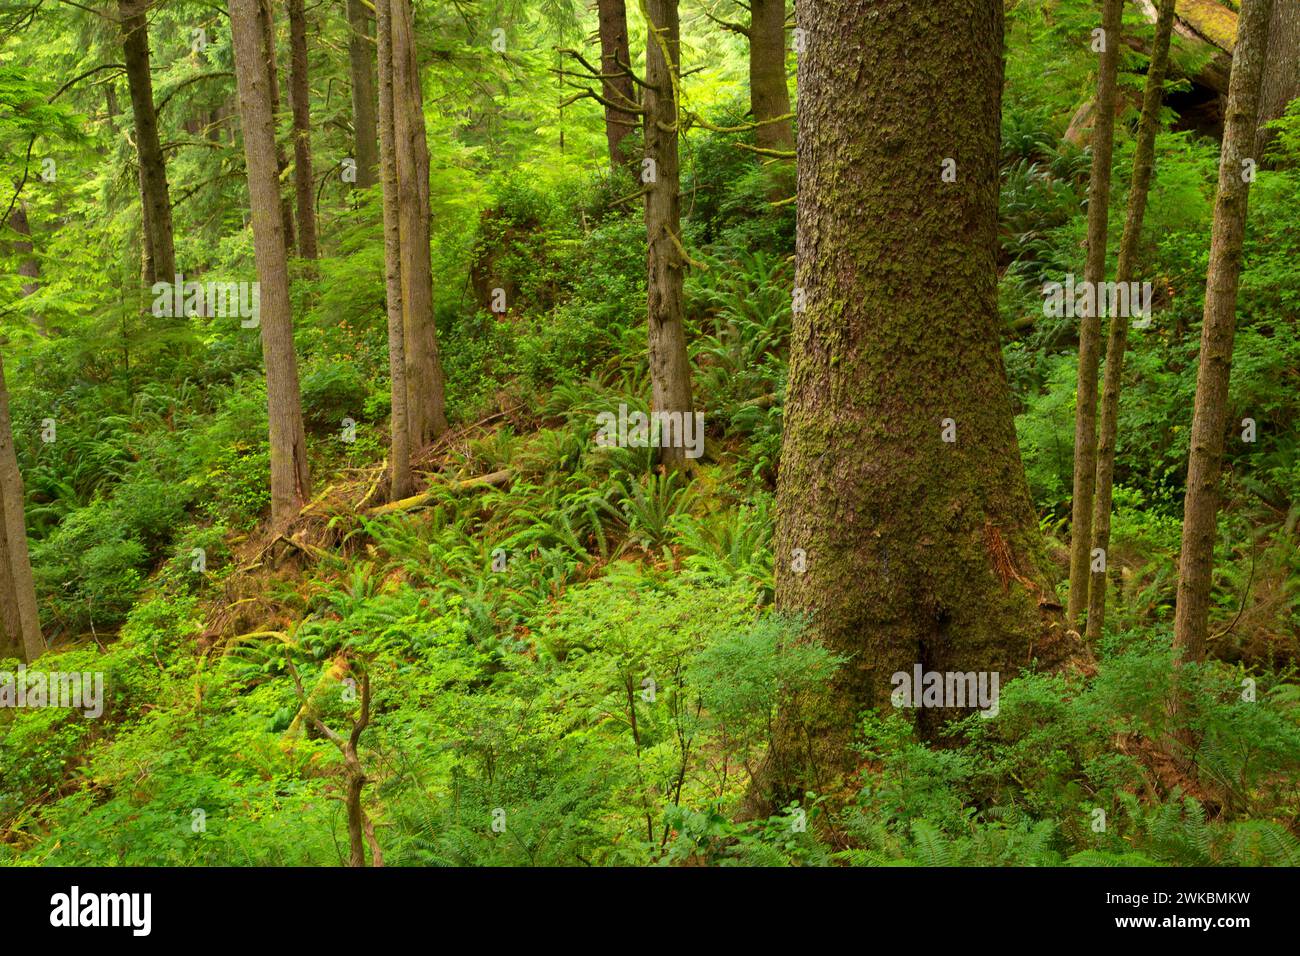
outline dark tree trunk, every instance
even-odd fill
[[[1185,501],[1175,621],[1174,647],[1177,664],[1199,662],[1205,657],[1214,547],[1217,530],[1217,490],[1228,423],[1228,392],[1235,332],[1235,312],[1250,185],[1243,176],[1243,160],[1257,158],[1255,151],[1259,100],[1272,0],[1243,0],[1233,61],[1211,241]]]
[[[1300,96],[1300,0],[1275,0],[1268,32],[1268,49],[1261,86],[1259,110],[1259,142],[1256,148],[1261,154],[1275,135],[1274,131],[1263,129],[1265,124],[1282,116],[1290,102]]]
[[[376,0],[379,77],[379,138],[383,193],[386,295],[391,405],[389,471],[390,485],[389,500],[400,500],[414,492],[410,464],[410,433],[407,390],[402,293],[399,192],[395,152],[393,73],[391,39],[391,15],[390,0]]]
[[[25,524],[23,483],[18,468],[2,358],[0,358],[0,657],[20,656],[30,663],[40,656],[45,648],[40,629]]]
[[[602,81],[604,99],[612,103],[637,106],[635,89],[629,72],[631,68],[625,0],[597,0],[601,57],[601,72],[605,77]],[[637,157],[626,155],[623,150],[623,140],[638,124],[637,115],[618,110],[607,104],[605,108],[605,125],[611,168],[626,167],[635,174],[638,168]]]
[[[680,76],[678,0],[647,0],[648,32],[644,102],[645,158],[652,161],[653,182],[646,183],[645,218],[648,245],[647,260],[648,337],[653,411],[681,413],[684,422],[694,412],[683,313],[683,283],[686,260],[681,239],[677,84]],[[674,442],[660,448],[660,460],[667,468],[684,468],[688,461],[684,442]]]
[[[283,185],[288,167],[287,157],[283,145],[278,136],[280,108],[280,93],[276,49],[276,31],[271,0],[258,0],[257,10],[261,34],[261,45],[264,67],[266,71],[272,121],[272,130],[275,137],[274,149],[276,158],[278,182]],[[287,254],[292,255],[295,247],[294,219],[291,204],[285,200],[282,192],[278,191],[279,211],[281,216],[283,241]]]
[[[1087,608],[1090,579],[1090,556],[1097,456],[1097,397],[1101,334],[1100,306],[1096,306],[1080,318],[1071,533],[1071,546],[1067,626],[1078,631],[1082,612]],[[1123,0],[1102,0],[1102,26],[1105,44],[1099,58],[1095,120],[1092,142],[1092,160],[1088,204],[1087,249],[1084,280],[1096,294],[1105,278],[1109,200],[1118,62],[1120,53]],[[1094,294],[1094,304],[1102,298]]]
[[[1118,255],[1116,281],[1120,286],[1134,279],[1145,211],[1153,169],[1155,140],[1160,127],[1160,116],[1176,0],[1160,0],[1160,4],[1141,110],[1125,224]],[[1097,456],[1092,548],[1100,551],[1104,558],[1109,554],[1115,454],[1117,439],[1119,403],[1129,323],[1129,318],[1112,317],[1109,329],[1102,394]],[[1101,570],[1092,570],[1088,603],[1087,636],[1090,645],[1098,647],[1105,618],[1107,595],[1106,581],[1107,567],[1103,559]]]
[[[750,83],[751,111],[755,122],[760,124],[755,133],[759,148],[787,151],[795,148],[792,119],[777,119],[790,113],[790,101],[786,70],[785,39],[785,0],[752,0],[751,7],[749,78]]]
[[[361,0],[346,0],[349,29],[349,59],[354,135],[354,156],[357,166],[356,186],[363,189],[373,186],[377,180],[378,166],[376,117],[375,60],[369,27],[370,19]]]
[[[409,0],[391,0],[395,148],[399,194],[404,342],[407,373],[407,410],[412,451],[428,445],[447,429],[443,380],[433,313],[430,245],[429,161],[420,82]]]
[[[251,208],[255,257],[260,290],[260,324],[267,383],[271,463],[272,528],[283,530],[297,515],[311,493],[290,306],[286,248],[283,233],[274,122],[269,75],[262,57],[265,36],[259,14],[260,0],[231,0],[230,14]]]
[[[288,0],[287,7],[290,27],[291,67],[290,88],[294,141],[294,179],[301,257],[308,260],[318,259],[316,220],[314,205],[314,183],[311,146],[310,92],[309,85],[306,20],[303,0]]]
[[[896,671],[990,671],[1007,677],[1033,658],[1050,667],[1062,661],[1071,643],[1042,614],[1059,608],[1043,562],[1042,544],[1022,467],[999,340],[996,267],[1003,12],[1002,0],[824,0],[799,7],[808,45],[799,65],[797,288],[806,306],[795,313],[777,500],[777,608],[808,619],[806,636],[849,658],[827,691],[788,702],[758,786],[758,806],[809,787],[831,794],[855,763],[847,746],[862,708],[889,706]],[[933,734],[953,710],[919,710],[920,729]],[[943,158],[957,161],[957,181],[943,182]]]
[[[131,97],[140,174],[139,178],[142,196],[146,269],[146,285],[159,281],[172,282],[176,271],[172,218],[164,158],[160,142],[151,81],[149,43],[145,13],[148,7],[147,0],[118,0],[125,63]]]

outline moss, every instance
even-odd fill
[[[1235,44],[1238,17],[1234,6],[1215,0],[1178,0],[1175,8],[1177,16],[1210,42],[1226,51],[1231,52]]]

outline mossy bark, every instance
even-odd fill
[[[653,411],[680,412],[684,420],[694,411],[683,314],[684,247],[681,241],[678,96],[680,74],[678,0],[643,0],[647,21],[646,89],[644,95],[645,123],[645,158],[652,161],[645,196],[645,221],[647,233],[647,292],[648,348],[651,375]],[[660,448],[660,460],[666,468],[679,469],[688,465],[683,442]]]
[[[921,663],[926,670],[1011,672],[1037,659],[1053,665],[1065,657],[1063,633],[1043,620],[1059,607],[1042,561],[1041,542],[1020,459],[999,339],[995,269],[1003,20],[1001,0],[917,4],[908,0],[827,0],[799,10],[808,45],[799,65],[797,288],[807,305],[795,313],[778,491],[776,552],[778,610],[807,617],[809,637],[850,658],[826,692],[788,702],[758,787],[760,807],[806,787],[832,793],[853,764],[848,744],[861,709],[890,706],[891,676]],[[922,732],[934,733],[952,711],[917,713]],[[945,160],[955,161],[956,181],[944,182]],[[807,554],[805,571],[793,563],[797,548]]]
[[[410,442],[402,298],[399,192],[395,152],[394,103],[390,0],[376,0],[379,86],[379,115],[380,163],[382,172],[386,297],[391,401],[389,471],[389,501],[398,501],[414,493],[410,463]]]
[[[1105,280],[1113,138],[1123,0],[1103,0],[1102,15],[1103,45],[1099,58],[1095,121],[1092,139],[1092,159],[1088,200],[1087,245],[1084,280],[1093,291],[1094,306],[1080,317],[1079,352],[1077,375],[1070,565],[1067,625],[1078,631],[1082,614],[1088,605],[1097,451],[1097,396],[1101,335],[1100,284]]]
[[[1258,110],[1272,0],[1243,0],[1231,79],[1212,230],[1185,501],[1174,634],[1175,659],[1178,664],[1202,661],[1205,656],[1214,547],[1217,530],[1217,491],[1228,424],[1228,392],[1235,332],[1235,312],[1250,183],[1242,163],[1259,158],[1255,155]]]
[[[139,179],[143,212],[144,280],[147,286],[159,281],[173,282],[176,269],[172,217],[164,156],[161,147],[152,88],[146,5],[135,0],[119,0],[118,5],[123,42],[124,57],[132,105],[137,153],[140,166]]]
[[[1160,115],[1176,0],[1161,0],[1152,47],[1138,129],[1125,223],[1118,255],[1116,282],[1120,285],[1133,281],[1154,163],[1155,139],[1160,127]],[[1109,555],[1114,471],[1119,405],[1129,320],[1123,317],[1112,317],[1108,335],[1098,438],[1092,548]],[[1107,565],[1103,562],[1100,570],[1092,570],[1088,596],[1087,639],[1094,647],[1100,639],[1105,617],[1107,594],[1106,583]]]

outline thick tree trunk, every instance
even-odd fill
[[[600,43],[603,96],[608,102],[636,106],[636,94],[632,79],[628,72],[631,68],[625,0],[597,0]],[[605,109],[606,135],[611,168],[625,167],[635,174],[638,168],[637,158],[624,154],[622,145],[625,138],[638,124],[637,114],[623,112],[606,104]]]
[[[681,413],[683,424],[694,411],[683,315],[684,246],[681,241],[677,83],[680,77],[678,0],[646,0],[647,26],[646,89],[644,93],[645,158],[652,161],[642,176],[651,175],[645,198],[645,221],[647,233],[647,279],[648,348],[652,387],[652,407],[655,412]],[[687,463],[685,441],[666,440],[660,448],[660,461],[670,469],[684,468]]]
[[[12,244],[12,251],[19,258],[18,275],[32,281],[22,283],[21,296],[26,297],[32,295],[38,290],[40,273],[39,263],[33,254],[30,225],[26,212],[26,203],[20,197],[14,205],[9,224],[17,235],[25,238],[17,240]]]
[[[1092,527],[1097,456],[1097,393],[1101,335],[1100,298],[1097,294],[1106,275],[1107,232],[1118,61],[1120,52],[1123,0],[1103,0],[1102,13],[1104,44],[1099,57],[1095,125],[1092,141],[1092,162],[1088,200],[1087,251],[1084,280],[1094,292],[1094,307],[1080,318],[1077,380],[1070,565],[1067,625],[1078,631],[1082,613],[1087,606],[1090,578]]]
[[[259,0],[231,0],[230,15],[251,207],[256,265],[260,288],[260,324],[267,383],[271,465],[272,527],[282,529],[294,519],[309,497],[310,486],[298,375],[294,348],[287,265],[277,166],[274,120],[268,74],[262,56],[264,34],[259,19]]]
[[[146,13],[149,0],[118,0],[125,63],[132,104],[144,215],[143,241],[146,248],[147,266],[146,285],[161,281],[172,282],[176,270],[172,218],[164,158],[159,137],[152,87]]]
[[[44,652],[45,645],[41,634],[25,526],[24,494],[14,446],[8,394],[4,376],[3,361],[0,357],[0,657],[21,655],[29,664]]]
[[[393,73],[391,39],[391,10],[389,0],[376,0],[379,77],[379,139],[383,194],[384,242],[391,405],[389,470],[390,486],[390,501],[402,500],[414,493],[410,464],[410,439],[402,298],[399,197],[395,150]]]
[[[750,84],[751,110],[754,121],[760,124],[755,133],[759,148],[787,151],[795,148],[792,119],[776,119],[790,114],[790,101],[786,70],[785,39],[785,0],[752,0],[751,5],[749,80]]]
[[[357,167],[356,187],[364,189],[373,186],[377,180],[378,170],[375,81],[374,77],[375,61],[369,27],[370,19],[361,0],[345,0],[349,27],[349,58],[354,136],[354,157]]]
[[[275,152],[278,184],[283,184],[289,166],[283,144],[278,137],[278,129],[280,109],[280,95],[276,48],[276,34],[272,0],[259,0],[257,10],[261,35],[261,45],[264,68],[266,72],[272,120],[272,131],[275,138]],[[277,192],[286,254],[292,255],[295,247],[294,220],[291,204],[286,201],[279,188]]]
[[[291,65],[290,88],[294,141],[294,176],[300,251],[301,258],[313,260],[318,259],[316,219],[314,205],[314,183],[311,146],[310,96],[308,66],[306,19],[303,0],[288,0],[287,7],[290,26]]]
[[[1300,0],[1275,0],[1268,32],[1267,53],[1261,85],[1258,123],[1260,127],[1257,151],[1262,154],[1274,135],[1274,131],[1262,129],[1265,124],[1282,116],[1290,102],[1300,96]]]
[[[410,0],[391,0],[395,151],[400,205],[401,268],[404,341],[407,376],[407,410],[412,450],[425,447],[447,430],[443,380],[433,313],[430,247],[429,160],[419,72],[414,42]]]
[[[1123,317],[1111,317],[1107,346],[1098,439],[1092,548],[1104,557],[1099,570],[1092,571],[1088,603],[1087,637],[1094,648],[1100,640],[1105,617],[1107,596],[1105,558],[1109,555],[1114,471],[1119,405],[1129,320]],[[1160,115],[1176,0],[1161,0],[1146,81],[1137,137],[1125,224],[1118,255],[1116,282],[1121,286],[1133,280],[1154,163],[1155,140],[1160,128]]]
[[[788,702],[757,789],[789,795],[806,786],[830,794],[855,762],[847,747],[862,708],[889,706],[896,671],[1014,672],[1032,659],[1054,666],[1070,646],[1058,627],[1044,628],[1043,609],[1059,609],[1042,561],[1042,545],[1020,458],[999,342],[995,264],[1003,26],[1002,0],[825,0],[799,8],[807,45],[799,66],[798,192],[796,307],[777,499],[777,608],[808,619],[806,636],[849,658],[827,691]],[[920,729],[932,734],[953,710],[918,711]],[[956,161],[957,182],[942,181],[944,157]]]
[[[1258,110],[1272,0],[1243,0],[1235,49],[1212,230],[1186,492],[1175,619],[1174,649],[1176,664],[1199,662],[1205,657],[1214,546],[1217,528],[1217,490],[1228,423],[1228,391],[1235,331],[1235,312],[1250,183],[1243,174],[1243,161],[1259,159],[1255,154]]]

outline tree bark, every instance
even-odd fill
[[[421,86],[413,34],[413,23],[409,0],[391,0],[395,151],[399,193],[403,322],[407,385],[407,410],[412,451],[425,447],[447,430],[444,389],[433,311],[430,243],[429,163]]]
[[[260,0],[231,0],[230,17],[250,196],[256,265],[260,288],[260,326],[267,381],[271,466],[272,527],[281,530],[294,519],[310,495],[310,485],[298,375],[294,350],[285,241],[283,232],[271,90],[261,51],[264,47],[259,10]]]
[[[1290,102],[1300,96],[1300,0],[1275,0],[1268,30],[1267,53],[1261,86],[1258,123],[1259,127],[1257,150],[1261,155],[1275,134],[1272,130],[1264,129],[1265,124],[1282,116]]]
[[[288,168],[288,162],[284,147],[278,136],[278,129],[280,110],[280,94],[276,50],[276,34],[272,4],[273,0],[259,0],[257,9],[261,34],[261,49],[266,71],[272,121],[272,131],[275,138],[275,150],[277,174],[277,192],[284,244],[288,255],[292,255],[295,247],[294,219],[291,205],[286,201],[278,186],[284,182]]]
[[[363,189],[373,186],[377,180],[378,169],[376,107],[373,43],[370,38],[369,17],[361,0],[345,0],[349,27],[349,58],[354,136],[354,156],[357,166],[356,187]]]
[[[0,657],[21,655],[30,664],[46,650],[40,628],[25,525],[24,493],[14,445],[8,395],[4,375],[3,360],[0,356]]]
[[[1243,160],[1255,159],[1258,110],[1272,0],[1243,0],[1235,49],[1212,230],[1184,512],[1174,636],[1175,663],[1179,665],[1203,661],[1206,646],[1214,545],[1217,529],[1217,490],[1228,423],[1228,393],[1235,329],[1235,312],[1250,185],[1243,175]]]
[[[391,41],[391,12],[389,0],[376,0],[379,85],[379,141],[383,191],[386,296],[391,400],[389,471],[389,501],[399,501],[414,493],[410,464],[410,438],[403,322],[399,199],[395,149],[393,71]]]
[[[679,26],[677,0],[646,0],[647,40],[644,138],[645,158],[652,161],[652,181],[645,184],[645,221],[647,233],[647,279],[648,350],[652,387],[652,405],[654,412],[681,413],[683,422],[694,412],[683,313],[683,284],[686,262],[680,227],[680,185],[678,132]],[[669,470],[687,467],[685,441],[665,441],[659,452],[660,462]]]
[[[291,64],[290,91],[294,140],[294,175],[300,251],[301,257],[308,260],[318,259],[316,219],[314,205],[314,183],[311,144],[310,100],[306,22],[303,0],[288,0],[287,6],[290,29]]]
[[[750,49],[749,69],[751,109],[754,121],[760,124],[756,131],[756,141],[759,148],[787,151],[795,148],[792,119],[776,119],[791,113],[786,68],[785,39],[785,0],[751,0]]]
[[[1125,224],[1118,255],[1116,281],[1120,286],[1133,280],[1154,164],[1155,139],[1160,128],[1160,116],[1176,0],[1160,0],[1137,135]],[[1109,555],[1114,472],[1119,406],[1129,319],[1112,316],[1108,336],[1101,405],[1101,417],[1098,441],[1092,548],[1105,556]],[[1105,618],[1107,595],[1105,564],[1101,571],[1092,571],[1088,603],[1087,636],[1090,645],[1098,646]]]
[[[1103,0],[1102,17],[1105,44],[1099,59],[1096,104],[1096,119],[1092,142],[1092,159],[1088,204],[1087,243],[1085,281],[1093,291],[1094,307],[1080,318],[1072,508],[1070,568],[1067,625],[1079,631],[1081,614],[1088,605],[1093,512],[1097,458],[1097,396],[1101,333],[1100,283],[1105,280],[1108,216],[1118,59],[1120,54],[1123,0]]]
[[[787,702],[757,790],[789,795],[809,786],[830,794],[855,763],[848,746],[861,709],[890,703],[893,673],[924,670],[1013,672],[1031,660],[1059,664],[1069,644],[1058,628],[1044,627],[1043,611],[1059,609],[1043,563],[1042,544],[1018,449],[1009,388],[999,345],[996,266],[1003,16],[1002,0],[824,0],[799,7],[807,44],[799,65],[798,195],[796,305],[777,497],[777,609],[807,619],[806,636],[849,658],[826,691]],[[932,734],[954,710],[918,710],[919,728]],[[944,157],[957,161],[957,182],[942,181]]]
[[[146,285],[159,281],[172,282],[176,271],[172,217],[164,157],[159,137],[155,105],[153,99],[146,14],[149,4],[148,0],[118,0],[125,63],[132,104],[144,215],[142,232],[147,266]]]
[[[603,96],[609,102],[636,105],[636,94],[632,79],[628,72],[631,68],[625,0],[597,0],[600,43]],[[637,114],[624,112],[605,105],[605,124],[611,169],[626,168],[635,174],[638,168],[637,158],[624,154],[622,145],[625,138],[638,124]]]

